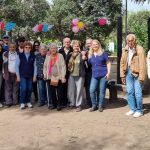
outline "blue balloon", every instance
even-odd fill
[[[16,23],[12,23],[10,22],[6,24],[6,27],[5,27],[7,31],[11,31],[16,25]]]
[[[44,32],[48,32],[49,30],[49,25],[48,24],[44,24],[42,32],[43,31]]]

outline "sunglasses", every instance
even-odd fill
[[[9,37],[4,37],[4,39],[9,39]]]

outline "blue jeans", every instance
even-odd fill
[[[93,78],[92,76],[90,87],[90,98],[91,96],[92,105],[93,107],[97,106],[96,96],[96,92],[99,88],[99,107],[104,107],[105,103],[105,96],[107,81],[105,78],[106,77]]]
[[[21,77],[20,84],[20,94],[21,92],[20,99],[20,103],[24,103],[22,104],[29,103],[31,101],[32,87],[32,78],[25,78]]]
[[[128,97],[128,104],[131,110],[139,112],[142,112],[142,106],[143,108],[142,103],[143,98],[142,91],[142,86],[139,81],[138,77],[133,76],[133,75],[130,69],[129,68],[126,76],[126,82]]]
[[[38,78],[37,85],[38,94],[39,98],[39,103],[41,104],[45,104],[46,100],[47,102],[46,91],[46,81],[41,78]]]

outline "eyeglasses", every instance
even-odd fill
[[[34,46],[38,46],[40,45],[36,45]]]

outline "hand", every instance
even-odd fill
[[[33,82],[36,82],[37,80],[36,76],[33,77]]]
[[[105,77],[106,80],[108,80],[110,75],[108,72]]]
[[[21,77],[17,76],[17,82],[20,82],[20,78]]]
[[[3,74],[3,78],[5,79],[5,74]]]
[[[45,75],[43,78],[45,81],[47,79]]]
[[[87,51],[83,51],[81,52],[82,56],[86,56]]]
[[[140,80],[139,79],[140,84],[143,84],[145,82]]]
[[[125,84],[126,84],[126,82],[125,78],[121,78],[122,83]]]
[[[85,56],[86,55],[82,56],[82,60],[86,60],[88,58]]]
[[[65,83],[66,81],[65,77],[64,79],[63,77],[61,80],[62,83]]]

